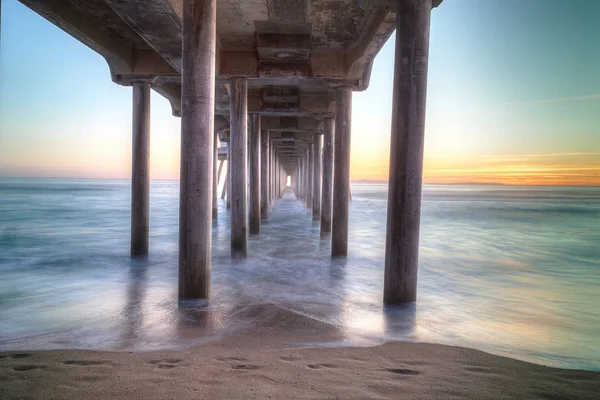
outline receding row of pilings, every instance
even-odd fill
[[[313,217],[321,220],[321,236],[331,235],[331,256],[346,256],[348,251],[349,180],[352,88],[343,86],[336,87],[335,118],[325,118],[323,138],[318,134],[305,153],[299,156],[294,171],[286,171],[266,131],[261,131],[259,115],[247,113],[247,78],[234,76],[230,81],[230,140],[228,148],[227,207],[231,209],[231,253],[234,258],[245,257],[248,252],[248,234],[260,232],[260,220],[268,218],[272,203],[283,195],[287,174],[291,175],[295,192],[312,211]],[[396,38],[392,117],[390,168],[385,256],[384,302],[392,305],[416,301],[425,112],[431,0],[397,0]],[[215,173],[217,152],[215,144],[214,118],[216,24],[216,0],[184,0],[183,21],[181,149],[179,245],[179,300],[208,299],[211,265],[211,236],[213,218],[217,218]],[[146,254],[148,250],[150,84],[145,83],[133,84],[133,142],[131,251],[133,255]],[[248,197],[248,175],[251,193]]]

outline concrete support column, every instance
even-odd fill
[[[280,199],[283,195],[285,189],[284,178],[284,172],[283,167],[280,167],[279,182],[280,182],[279,191],[279,197]]]
[[[298,193],[298,199],[301,199],[301,184],[300,186],[301,178],[301,163],[300,158],[297,158],[297,164],[295,176],[295,186],[297,187]]]
[[[278,175],[277,173],[278,181],[278,201],[281,197],[282,192],[281,177],[282,171],[281,160],[278,160]]]
[[[352,89],[348,87],[340,87],[336,89],[336,102],[335,109],[336,113],[335,126],[334,155],[333,198],[332,221],[332,257],[347,256],[348,226],[348,204],[349,182],[350,152],[351,117],[352,101]]]
[[[298,161],[297,178],[297,184],[299,192],[299,197],[300,201],[303,201],[303,167],[302,158],[298,157],[297,163]]]
[[[218,135],[216,132],[214,135],[214,143],[213,166],[213,178],[212,209],[212,217],[215,222],[218,217],[218,176],[217,172],[218,150],[219,146],[218,141]]]
[[[274,143],[275,142],[271,141],[270,146],[270,153],[269,176],[269,206],[271,207],[273,204],[275,194],[274,187],[275,172],[274,169],[274,160],[275,156]]]
[[[301,197],[303,202],[306,203],[306,156],[302,156],[301,158],[300,156],[300,187]]]
[[[182,89],[181,148],[179,250],[179,300],[208,299],[209,293],[211,258],[212,216],[212,195],[214,136],[215,51],[216,45],[216,0],[183,0]]]
[[[305,197],[305,202],[308,208],[309,202],[309,196],[310,188],[309,184],[310,180],[310,152],[307,148],[306,153],[304,159],[304,181],[305,189],[304,187]]]
[[[279,193],[280,193],[279,197],[281,198],[282,197],[285,190],[285,177],[284,179],[285,173],[283,167],[280,167],[280,176],[279,174],[280,180],[280,189]]]
[[[322,167],[322,190],[321,213],[320,232],[322,238],[332,232],[331,231],[332,203],[332,189],[333,167],[333,153],[334,131],[334,118],[325,118],[324,123],[325,132],[324,133],[323,144]]]
[[[313,219],[318,220],[320,219],[321,209],[321,172],[322,166],[321,143],[321,134],[314,134],[314,141],[313,145],[314,149],[314,159],[313,192],[313,206],[312,211]]]
[[[304,155],[303,156],[303,181],[304,189],[303,187],[304,199],[304,203],[307,204],[308,202],[308,154],[308,150],[306,150]]]
[[[300,160],[298,157],[296,160],[296,167],[294,175],[294,188],[296,195],[296,199],[301,199],[300,184],[299,186],[300,178]]]
[[[277,156],[276,155],[275,162],[275,175],[274,179],[275,191],[275,201],[278,201],[279,199],[279,183],[278,179],[279,169],[279,160]]]
[[[300,200],[304,202],[304,165],[303,158],[299,156],[298,162],[298,166],[299,176],[298,181]]]
[[[225,188],[227,195],[226,205],[226,209],[229,210],[231,209],[231,140],[230,142],[226,144],[228,145],[227,150],[227,172],[225,186],[226,184],[226,190]]]
[[[250,117],[250,135],[249,162],[250,198],[250,213],[249,234],[260,234],[261,204],[261,131],[261,124],[260,115],[253,113]]]
[[[384,302],[388,304],[401,304],[416,301],[421,201],[427,80],[430,26],[430,19],[432,4],[431,0],[413,1],[403,0],[398,2],[398,16],[396,22],[396,36],[392,116],[390,165],[384,287]]]
[[[150,83],[133,83],[133,108],[132,139],[132,187],[131,210],[131,236],[130,249],[133,256],[148,254],[149,231],[149,189],[150,185],[149,174],[150,130]]]
[[[269,130],[265,130],[261,132],[261,207],[260,211],[261,219],[269,219],[269,185],[270,181],[269,166],[270,155],[269,142]]]
[[[301,161],[300,157],[298,157],[296,163],[297,164],[296,169],[296,173],[295,175],[296,179],[295,183],[296,189],[296,195],[297,199],[302,200],[302,193],[301,188],[302,190],[301,181],[302,177],[301,172]]]
[[[245,258],[247,255],[248,233],[247,222],[248,217],[247,204],[247,90],[247,80],[244,78],[232,78],[230,85],[230,127],[231,165],[230,175],[231,181],[231,253],[233,258]]]
[[[282,171],[281,160],[279,160],[278,167],[278,198],[279,200],[282,196],[282,180],[281,182]]]
[[[307,191],[307,206],[309,210],[312,210],[313,202],[313,195],[314,169],[315,159],[314,144],[314,140],[313,143],[308,146],[308,173],[307,182],[308,186]]]
[[[299,156],[296,161],[295,185],[296,195],[296,196],[298,200],[302,200],[301,183],[301,178],[302,180],[301,173],[301,160]]]

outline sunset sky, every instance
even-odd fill
[[[432,13],[425,156],[425,183],[482,183],[577,185],[600,185],[600,0],[446,0]],[[105,59],[14,0],[3,0],[2,5],[0,68],[0,176],[129,178],[131,157],[131,89],[112,84]],[[392,36],[376,59],[369,89],[353,95],[351,179],[387,179],[388,168],[394,41]],[[179,119],[171,116],[170,104],[154,92],[152,97],[151,176],[156,179],[177,179],[179,170]]]

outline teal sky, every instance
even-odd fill
[[[430,182],[490,182],[556,184],[600,184],[600,0],[445,0],[432,14],[426,136],[425,179]],[[57,176],[128,177],[130,169],[131,133],[131,89],[112,84],[104,59],[14,0],[3,0],[2,7],[0,70],[0,175],[19,176]],[[393,37],[377,56],[368,91],[354,94],[352,144],[352,178],[386,178],[389,141],[394,41]],[[176,178],[178,174],[179,146],[179,119],[171,116],[169,103],[155,93],[152,98],[152,135],[151,170],[153,178]]]

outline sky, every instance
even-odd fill
[[[429,183],[491,183],[537,185],[600,185],[600,26],[597,22],[600,6],[599,0],[445,0],[432,13],[425,141],[424,182]],[[131,169],[131,88],[112,84],[107,65],[103,58],[15,0],[3,0],[1,16],[0,83],[0,176],[129,178]],[[394,43],[393,35],[375,59],[369,89],[353,94],[351,153],[351,179],[387,180],[390,137]],[[177,179],[179,175],[180,119],[172,116],[169,102],[153,92],[151,119],[151,178],[156,179]]]

